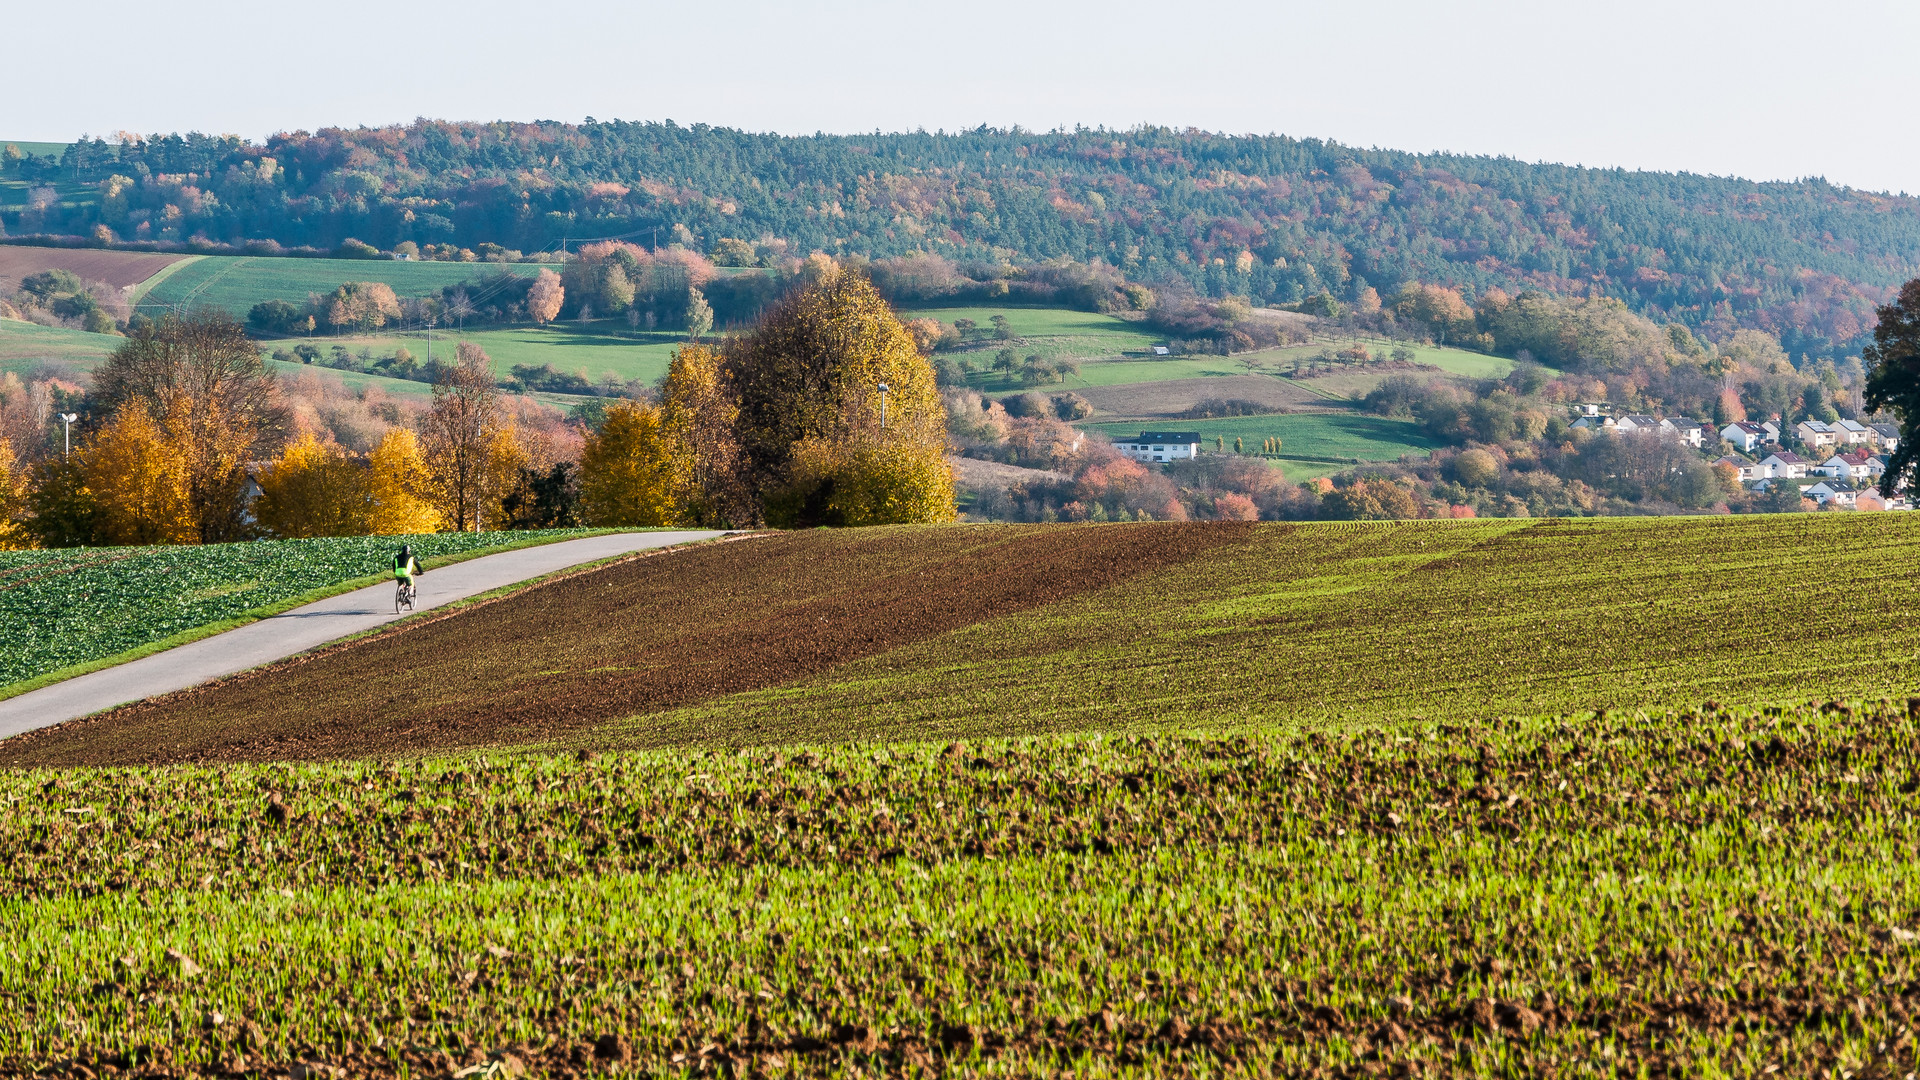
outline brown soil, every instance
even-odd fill
[[[26,276],[52,269],[66,269],[87,280],[101,282],[120,289],[143,282],[166,266],[188,256],[171,253],[119,251],[99,249],[71,249],[0,245],[0,291],[12,292]]]
[[[744,691],[775,686],[977,622],[1090,592],[1248,537],[1245,525],[1164,523],[1123,526],[969,526],[940,530],[873,529],[779,534],[627,562],[549,583],[493,602],[198,688],[0,742],[0,764],[62,765],[341,758],[543,741],[620,718]]]
[[[1276,410],[1325,408],[1328,400],[1269,375],[1225,375],[1199,378],[1088,388],[1075,391],[1088,400],[1103,418],[1168,418],[1190,409],[1203,399],[1213,398],[1253,401]]]

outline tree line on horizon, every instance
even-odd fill
[[[1037,132],[983,128],[958,133],[788,137],[667,123],[416,123],[404,126],[281,134],[256,145],[229,136],[127,136],[76,141],[59,161],[21,160],[12,169],[32,181],[96,189],[89,201],[35,198],[0,221],[10,233],[337,250],[351,238],[364,246],[551,251],[564,240],[619,237],[653,249],[676,243],[736,266],[812,252],[882,259],[925,251],[965,264],[1095,263],[1148,286],[1178,280],[1202,297],[1296,304],[1322,294],[1344,304],[1418,280],[1475,296],[1488,289],[1618,299],[1632,310],[1718,340],[1743,327],[1769,330],[1795,355],[1836,358],[1863,347],[1875,307],[1919,267],[1920,201],[1841,188],[1817,179],[1787,183],[1521,163],[1513,159],[1364,150],[1325,141],[1153,129]]]

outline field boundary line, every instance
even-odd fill
[[[312,589],[302,594],[225,619],[191,628],[162,639],[108,656],[70,666],[0,687],[0,702],[73,678],[117,666],[275,616],[295,608],[391,580],[388,574],[374,574]],[[516,542],[422,560],[423,571],[442,568],[476,558],[551,544],[633,530],[607,528],[587,531],[577,535]]]
[[[764,530],[751,530],[669,546],[629,552],[554,571],[423,611],[372,629],[361,631],[301,652],[171,692],[124,703],[80,719],[93,719],[132,705],[160,702],[241,681],[284,666],[296,666],[380,635],[407,632],[504,599],[523,591],[606,568],[617,563],[654,557],[706,546],[756,538],[772,534]],[[664,528],[655,530],[607,529],[593,535],[643,531],[678,531]],[[362,583],[359,587],[391,580],[390,576],[378,575]],[[497,554],[501,552],[490,551],[476,554]],[[587,537],[571,537],[562,539],[583,539]]]
[[[207,256],[195,254],[186,256],[162,267],[153,274],[134,286],[129,301],[129,305],[136,308],[143,302],[151,289],[180,269],[203,259]]]

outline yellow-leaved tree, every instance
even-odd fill
[[[931,367],[890,307],[864,275],[827,266],[817,268],[813,280],[773,307],[753,331],[728,342],[722,373],[738,410],[735,428],[746,474],[770,524],[793,527],[946,522],[956,517],[951,473],[946,463],[945,411]]]
[[[309,431],[296,440],[257,478],[261,490],[253,509],[259,523],[277,536],[297,538],[370,534],[371,495],[368,471],[334,442],[322,443]]]
[[[28,492],[26,471],[16,459],[10,440],[0,437],[0,550],[14,550],[33,546],[32,537],[25,525]]]
[[[368,532],[378,535],[412,534],[437,532],[442,526],[442,516],[432,503],[433,477],[424,460],[416,437],[412,431],[402,428],[391,428],[369,455],[367,479],[369,491]]]
[[[116,545],[193,544],[200,538],[189,494],[188,456],[179,442],[167,436],[143,408],[124,408],[112,418],[75,457],[80,459],[82,476],[98,513],[97,528],[101,542]]]
[[[485,470],[481,486],[481,506],[482,528],[506,528],[505,522],[512,516],[502,507],[502,501],[516,490],[522,468],[528,464],[529,456],[519,437],[515,426],[509,418],[494,429],[485,457]]]
[[[665,526],[677,523],[675,464],[658,409],[637,402],[625,401],[610,406],[599,430],[586,437],[580,460],[580,502],[582,518],[587,525],[609,527]]]
[[[707,346],[688,343],[675,352],[661,394],[660,423],[672,457],[672,497],[678,524],[701,527],[724,527],[750,523],[759,517],[753,493],[747,486],[735,431],[738,409],[723,380],[720,355]]]

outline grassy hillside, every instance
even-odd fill
[[[9,889],[0,900],[0,1071],[398,1076],[521,1074],[1200,1076],[1900,1076],[1920,1066],[1904,1025],[1920,1003],[1910,978],[1920,892],[1904,858],[1920,840],[1909,806],[1920,719],[1877,694],[1912,686],[1917,601],[1904,579],[1920,530],[1907,515],[1795,515],[1728,520],[1412,523],[1341,526],[874,529],[785,535],[692,550],[574,579],[179,699],[0,743],[0,790]],[[262,764],[60,769],[45,763],[253,756]],[[1850,582],[1845,604],[1802,585],[1808,557]],[[512,753],[474,749],[533,729],[561,745]],[[326,727],[359,737],[328,751]]]
[[[153,315],[167,309],[184,310],[218,309],[242,319],[253,305],[273,298],[304,305],[310,293],[329,293],[348,281],[384,281],[402,296],[437,295],[443,287],[468,282],[471,289],[484,277],[504,270],[522,276],[534,276],[543,267],[533,264],[499,264],[272,257],[208,256],[176,269],[145,293],[139,308]]]
[[[20,320],[0,319],[0,370],[23,374],[49,362],[86,369],[103,359],[124,339],[118,337],[56,327],[46,327]]]
[[[1218,437],[1230,450],[1236,438],[1243,438],[1247,452],[1259,452],[1264,439],[1272,435],[1282,440],[1281,455],[1389,462],[1407,453],[1424,455],[1440,445],[1426,435],[1415,421],[1354,413],[1301,413],[1297,414],[1172,421],[1151,425],[1156,428],[1199,432],[1210,450]],[[1137,435],[1144,429],[1140,423],[1089,424],[1089,428],[1115,438]]]
[[[538,366],[549,363],[559,372],[584,372],[591,381],[598,382],[610,371],[624,380],[639,379],[650,382],[665,376],[672,355],[684,341],[684,333],[630,331],[624,321],[604,320],[584,325],[572,322],[535,326],[435,331],[432,344],[437,355],[451,355],[458,341],[472,342],[486,351],[496,372],[505,377],[515,365]],[[363,345],[372,347],[378,355],[389,355],[400,345],[424,361],[428,341],[425,333],[314,339],[323,348],[339,342],[356,351]]]

